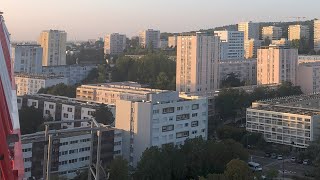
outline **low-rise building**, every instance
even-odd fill
[[[247,108],[246,127],[247,131],[261,133],[267,142],[270,142],[287,145],[299,148],[305,148],[309,146],[311,142],[317,140],[320,136],[320,112],[319,108],[320,100],[320,94],[311,94],[307,95],[293,96],[281,98],[271,99],[263,101],[253,102],[251,107]]]
[[[288,28],[288,40],[292,41],[293,40],[299,40],[303,38],[307,41],[310,39],[309,35],[310,37],[309,27],[304,25],[290,25]]]
[[[74,85],[81,82],[83,80],[87,77],[91,70],[92,70],[98,67],[97,66],[96,64],[73,64],[75,65],[71,65],[51,66],[44,66],[42,69],[42,73],[47,75],[51,75],[53,74],[61,76],[63,76],[68,79],[68,85]]]
[[[173,48],[177,47],[177,36],[175,35],[173,36],[169,36],[168,39],[168,47]]]
[[[207,98],[193,96],[179,95],[179,92],[169,91],[164,92],[155,92],[148,95],[146,100],[118,100],[116,103],[116,120],[115,127],[118,129],[124,130],[122,148],[122,156],[128,160],[130,165],[135,167],[140,159],[144,150],[152,146],[156,146],[161,147],[165,144],[182,145],[186,139],[192,139],[197,137],[201,137],[207,140],[208,126],[208,109]]]
[[[41,88],[45,88],[56,85],[61,83],[68,84],[68,79],[63,76],[53,75],[45,75],[33,74],[19,73],[15,73],[14,77],[17,88],[17,95],[19,96],[29,94],[27,95],[36,94]]]
[[[23,107],[32,106],[39,109],[43,112],[43,117],[51,117],[55,121],[59,121],[79,119],[88,119],[92,118],[93,113],[99,108],[101,104],[89,101],[83,101],[78,99],[60,96],[56,96],[44,94],[37,94],[33,95],[17,96],[18,108],[20,109]],[[89,126],[85,121],[80,124],[68,123],[63,123],[60,128],[72,128],[82,126]],[[110,111],[114,114],[115,110],[114,106],[108,105]]]
[[[223,80],[226,79],[229,74],[233,73],[238,76],[238,78],[242,81],[244,81],[246,85],[255,85],[257,82],[257,60],[255,59],[241,59],[237,60],[223,61],[219,62],[219,75],[220,85]]]
[[[90,157],[91,155],[94,163],[96,160],[97,137],[91,138],[90,128],[81,128],[82,131],[56,134],[53,139],[52,144],[53,151],[51,155],[51,176],[55,175],[69,179],[73,178],[80,172],[88,169]],[[23,177],[26,179],[39,179],[43,178],[43,166],[45,166],[44,157],[45,146],[47,143],[45,140],[45,136],[44,132],[39,132],[32,134],[22,135],[21,139],[25,172]],[[121,149],[114,153],[114,148],[119,149],[117,146],[121,143],[121,133],[119,136],[119,131],[106,127],[101,127],[101,156],[100,160],[103,167],[109,165],[115,155],[121,155]],[[91,154],[91,142],[93,139],[93,154]]]
[[[282,36],[282,29],[281,27],[271,26],[266,26],[268,27],[263,27],[262,30],[262,38],[263,40],[267,39],[272,40],[277,40],[281,38]]]
[[[299,65],[301,63],[316,62],[320,62],[320,55],[299,55],[298,57],[298,61]]]

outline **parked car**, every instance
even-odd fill
[[[305,159],[304,161],[303,159],[303,164],[306,165],[310,165],[310,163],[309,159]]]
[[[272,159],[276,159],[277,157],[278,156],[274,153],[272,153],[271,156]]]
[[[269,153],[265,153],[265,157],[271,157],[271,154]]]
[[[291,162],[296,162],[296,158],[295,157],[291,157]]]
[[[283,159],[282,155],[278,155],[277,159],[279,160],[283,160]]]
[[[255,162],[248,162],[248,164],[249,168],[253,171],[262,171],[262,168],[260,164]]]

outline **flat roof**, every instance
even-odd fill
[[[304,115],[309,116],[320,115],[320,110],[296,107],[276,105],[259,105],[261,106],[247,108],[250,109],[261,110],[266,111],[277,112],[293,114]]]
[[[269,99],[253,102],[255,103],[259,103],[271,105],[276,105],[292,103],[296,102],[300,102],[317,99],[320,99],[320,93],[316,93],[314,94],[306,94],[293,96],[289,96],[278,98]]]

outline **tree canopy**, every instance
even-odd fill
[[[94,118],[95,116],[96,121],[103,124],[108,125],[112,124],[114,122],[114,118],[112,113],[108,107],[109,106],[107,106],[103,104],[101,104],[97,110],[96,108],[96,110],[92,115]]]
[[[246,85],[245,84],[245,82],[240,80],[238,76],[239,75],[234,74],[236,73],[231,73],[229,74],[228,74],[226,78],[222,80],[221,85],[222,88],[237,87]]]
[[[227,164],[225,173],[224,173],[228,180],[248,180],[253,179],[253,175],[248,166],[245,162],[237,159],[233,159]]]
[[[110,179],[113,180],[128,180],[129,178],[129,169],[127,160],[124,159],[120,156],[118,156],[111,162],[110,167]]]
[[[71,98],[75,98],[76,96],[76,86],[70,86],[66,85],[63,83],[59,83],[59,84],[49,87],[45,88],[41,88],[38,92],[40,94],[48,94],[60,96],[66,96]]]
[[[21,130],[21,134],[31,134],[36,132],[40,130],[40,128],[44,121],[43,114],[43,113],[40,109],[36,109],[36,108],[32,106],[30,107],[26,106],[28,107],[22,107],[19,111],[19,117]]]

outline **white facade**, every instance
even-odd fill
[[[244,52],[245,54],[244,47],[244,32],[236,31],[215,31],[214,33],[218,36],[219,36],[222,43],[221,42],[220,60],[225,60],[240,59],[244,58]]]
[[[186,139],[191,139],[197,137],[201,137],[207,140],[208,114],[207,98],[179,96],[178,92],[165,92],[163,93],[158,93],[150,94],[147,101],[132,101],[118,100],[116,106],[116,128],[124,130],[123,141],[122,145],[124,158],[128,159],[130,165],[135,167],[140,159],[143,152],[146,148],[153,146],[161,147],[162,145],[171,143],[175,145],[182,145]]]
[[[20,44],[22,45],[17,45],[13,46],[12,51],[12,63],[14,68],[14,72],[29,73],[33,73],[38,74],[42,73],[42,63],[43,49],[39,45],[25,44]]]
[[[218,89],[218,74],[219,59],[220,47],[220,41],[219,37],[202,33],[198,33],[193,36],[179,36],[177,43],[177,50],[176,85],[176,90],[180,92],[204,92]]]
[[[303,93],[307,94],[320,92],[320,61],[316,62],[311,62],[299,63],[297,73],[297,85],[300,86]]]
[[[160,31],[158,30],[149,29],[147,30],[141,31],[139,34],[139,42],[141,47],[145,48],[149,48],[151,44],[152,48],[160,48]]]
[[[26,95],[36,94],[41,88],[45,88],[56,85],[60,83],[68,84],[68,79],[62,76],[41,75],[29,74],[16,73],[14,76],[16,85],[17,87],[17,95],[19,96],[24,95],[28,94]]]
[[[68,79],[68,85],[74,85],[81,82],[83,80],[87,77],[91,70],[97,68],[97,65],[93,64],[73,64],[75,65],[71,65],[51,66],[46,66],[42,67],[42,74],[44,74],[48,75],[53,74],[61,76],[63,76]]]
[[[320,115],[319,106],[320,98],[319,94],[295,96],[256,102],[252,103],[252,107],[247,108],[247,116],[246,123],[247,121],[246,130],[252,132],[262,133],[266,141],[281,144],[283,144],[300,148],[305,148],[309,146],[312,141],[319,139],[320,131],[319,132],[320,122]]]
[[[238,59],[240,60],[222,61],[219,64],[219,73],[220,85],[223,80],[227,78],[228,74],[233,73],[237,75],[240,80],[245,82],[245,85],[255,85],[257,82],[257,60],[255,59]]]
[[[168,39],[168,47],[173,48],[175,48],[177,45],[177,36],[176,35],[174,36],[169,36]]]
[[[306,38],[304,39],[309,40],[309,28],[308,26],[300,25],[290,25],[288,28],[288,40],[292,41],[293,40],[300,40],[302,38]]]
[[[53,30],[47,30],[49,31],[44,31],[40,34],[39,43],[43,49],[43,52],[42,65],[45,66],[66,65],[66,46],[67,34],[65,31]]]
[[[104,42],[104,52],[105,54],[118,55],[122,53],[126,48],[126,35],[121,34],[117,33],[112,33],[114,34],[110,34],[106,35]]]
[[[238,25],[238,31],[240,31],[244,32],[244,39],[245,41],[248,40],[252,39],[259,40],[259,36],[260,32],[259,27],[260,26],[259,23],[254,23],[250,21],[251,22],[240,22]]]
[[[317,53],[320,49],[320,20],[314,20],[314,49]]]
[[[271,26],[266,26],[268,27],[263,27],[262,30],[262,38],[263,40],[267,39],[272,40],[277,40],[281,39],[282,35],[282,29],[281,27]]]

